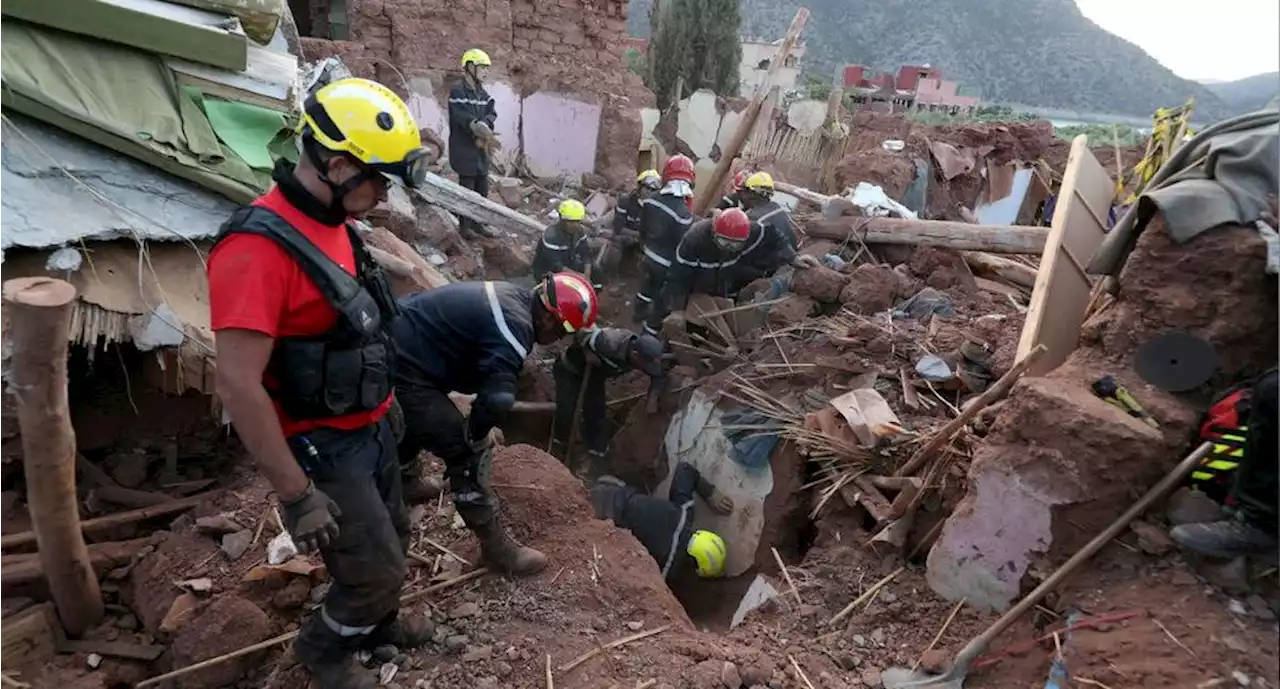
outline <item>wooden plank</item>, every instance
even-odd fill
[[[958,222],[881,217],[871,218],[848,216],[842,218],[818,220],[810,223],[805,230],[809,236],[839,240],[855,237],[869,243],[904,244],[916,245],[927,244],[963,250],[987,251],[996,253],[1037,254],[1043,252],[1049,233],[1045,228],[1016,226],[984,226]]]
[[[247,63],[247,39],[237,18],[157,0],[6,0],[0,6],[0,13],[40,25],[134,47],[148,52],[175,56],[237,72],[245,71]]]
[[[468,217],[490,227],[529,237],[540,237],[545,226],[536,220],[495,202],[438,175],[428,173],[423,185],[413,190],[415,194],[427,202],[441,207],[451,212]]]
[[[1088,148],[1086,135],[1080,135],[1072,143],[1068,162],[1058,194],[1059,201],[1043,252],[1017,354],[1020,359],[1041,343],[1048,349],[1028,371],[1028,375],[1042,375],[1059,366],[1076,347],[1083,319],[1090,299],[1092,281],[1081,267],[1089,263],[1106,235],[1098,216],[1100,210],[1109,208],[1113,191],[1113,181]]]
[[[40,582],[46,577],[38,554],[5,556],[0,562],[0,595],[22,595],[24,588]],[[135,554],[150,544],[150,539],[136,539],[128,541],[101,543],[88,545],[89,562],[95,573],[99,576],[109,569],[128,563]]]
[[[193,496],[169,501],[161,504],[103,516],[81,521],[80,526],[82,532],[86,534],[161,516],[165,516],[191,509],[211,498],[212,494],[201,494]],[[0,539],[0,547],[7,549],[36,543],[37,539],[34,530],[3,535]]]
[[[695,215],[705,215],[713,200],[719,197],[732,163],[741,151],[755,125],[764,103],[772,88],[773,80],[784,65],[808,19],[809,15],[807,8],[801,7],[797,11],[771,63],[765,78],[753,96],[735,130],[728,142],[711,176],[698,195],[695,202]]]
[[[271,41],[280,23],[284,10],[285,0],[167,0],[175,3],[205,10],[219,14],[226,14],[238,17],[246,34],[259,44],[266,45]]]
[[[53,659],[57,649],[57,636],[55,629],[58,623],[53,603],[42,603],[3,620],[3,635],[0,635],[0,663],[7,670],[36,667],[44,664]]]
[[[206,94],[248,103],[283,112],[294,110],[294,97],[298,80],[298,65],[296,56],[279,53],[250,43],[248,47],[246,68],[238,73],[173,57],[164,58],[166,66],[173,71],[179,84],[189,85],[199,89]]]

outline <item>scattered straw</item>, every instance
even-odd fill
[[[804,683],[808,689],[816,689],[812,683],[808,678],[801,667],[792,655],[788,654],[788,659],[799,677]]]
[[[1193,657],[1197,657],[1195,653],[1175,636],[1171,631],[1156,618],[1152,617],[1153,622],[1157,626],[1177,645]]]
[[[917,669],[922,661],[924,656],[930,652],[934,648],[941,638],[967,600],[967,598],[963,598],[954,607],[927,647],[925,648],[912,666],[913,671]],[[1055,642],[1058,636],[1055,633]]]
[[[905,569],[904,567],[899,567],[875,584],[834,616],[828,621],[828,625],[835,625],[846,616],[850,613],[861,603],[872,596],[880,589],[886,585]]]

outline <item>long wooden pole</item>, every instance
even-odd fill
[[[1041,254],[1048,237],[1048,228],[1021,226],[983,226],[961,222],[880,217],[871,218],[848,216],[840,218],[810,222],[805,231],[812,237],[840,240],[855,237],[867,243],[902,244],[918,245],[925,244],[955,249],[1017,254]]]
[[[695,214],[704,215],[724,184],[734,159],[737,157],[751,132],[776,75],[781,70],[790,54],[809,16],[807,8],[801,7],[797,11],[763,82],[758,87],[732,136],[728,142],[711,176],[701,188],[696,200]]]
[[[30,511],[39,549],[40,562],[64,628],[72,635],[83,634],[102,620],[105,612],[98,581],[81,530],[75,487],[76,459],[75,439],[69,413],[67,386],[68,335],[76,288],[64,281],[46,277],[28,277],[5,281],[1,289],[11,323],[12,359],[11,390],[16,398]]]

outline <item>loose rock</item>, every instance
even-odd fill
[[[463,661],[469,663],[486,661],[492,658],[492,646],[485,645],[475,647],[467,651],[463,656]]]
[[[474,616],[479,612],[479,607],[476,603],[467,601],[459,605],[452,610],[449,615],[450,619],[461,619]]]
[[[1130,529],[1137,535],[1138,546],[1143,552],[1153,555],[1160,556],[1169,552],[1175,548],[1176,544],[1163,529],[1148,522],[1142,521],[1136,521],[1130,524]]]
[[[96,669],[102,665],[103,657],[96,653],[90,653],[87,657],[86,662],[89,668]]]
[[[150,459],[143,450],[138,449],[131,452],[119,454],[114,457],[110,473],[112,478],[121,486],[128,488],[138,488],[147,480]]]
[[[1204,523],[1216,521],[1222,518],[1221,507],[1204,493],[1183,487],[1171,494],[1167,501],[1165,511],[1168,520],[1173,526],[1192,523]]]
[[[221,537],[233,533],[244,530],[244,527],[233,520],[223,515],[215,515],[217,516],[201,517],[195,520],[195,524],[198,531],[203,534],[215,537]]]
[[[265,613],[251,602],[233,595],[226,595],[212,602],[206,610],[184,626],[174,639],[170,647],[175,667],[185,667],[253,644],[268,638],[272,631],[271,622]],[[263,653],[249,655],[188,674],[175,681],[178,689],[212,689],[232,685],[252,669],[260,665]]]
[[[841,293],[850,277],[824,266],[820,266],[796,271],[792,281],[792,289],[795,294],[810,297],[821,303],[837,303],[841,301]]]
[[[735,664],[726,660],[723,664],[720,677],[722,683],[726,689],[741,689],[743,682]]]
[[[899,278],[890,267],[879,264],[860,264],[852,271],[848,284],[844,286],[839,296],[840,302],[852,311],[863,314],[875,314],[891,308],[896,300]]]
[[[444,644],[447,649],[452,652],[459,652],[470,642],[470,638],[466,635],[462,634],[449,636],[444,640]]]
[[[871,667],[863,670],[860,676],[861,680],[865,686],[873,688],[881,686],[881,670],[877,668]]]
[[[936,674],[944,672],[949,666],[949,655],[946,651],[939,649],[931,649],[922,655],[920,662],[920,667],[925,671]]]
[[[237,560],[243,555],[250,545],[254,534],[247,530],[242,530],[232,533],[228,533],[222,537],[221,548],[229,560],[233,561]]]
[[[311,591],[311,587],[308,581],[302,578],[295,578],[283,589],[277,592],[272,600],[272,605],[281,610],[287,610],[301,607],[309,598]]]

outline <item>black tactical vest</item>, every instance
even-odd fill
[[[256,234],[271,239],[293,258],[339,315],[333,330],[317,336],[278,338],[266,371],[271,381],[267,391],[290,418],[298,420],[327,418],[377,409],[391,393],[394,352],[389,329],[399,309],[381,267],[374,262],[350,223],[346,226],[355,258],[356,273],[353,277],[280,216],[265,207],[249,206],[239,208],[220,229],[217,242],[234,233]]]

